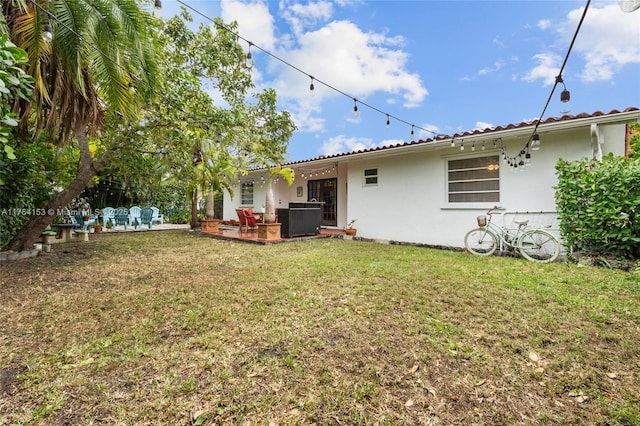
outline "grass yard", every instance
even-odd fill
[[[226,424],[287,425],[345,425],[364,424],[433,425],[578,424],[601,425],[640,425],[640,274],[557,263],[544,265],[507,257],[480,258],[465,253],[333,239],[264,246],[216,240],[180,231],[95,236],[91,242],[54,245],[54,252],[37,258],[0,264],[0,424],[61,424],[203,425]]]

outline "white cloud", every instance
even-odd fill
[[[274,33],[274,20],[268,9],[268,6],[262,1],[255,1],[247,4],[237,0],[222,0],[221,5],[222,12],[221,13],[222,17],[225,22],[237,21],[239,26],[238,31],[244,38],[250,41],[254,44],[268,51],[274,49],[276,39]],[[255,54],[259,52],[256,48],[252,52]]]
[[[316,117],[322,112],[323,101],[330,97],[344,96],[335,89],[365,101],[369,95],[384,93],[388,104],[400,104],[408,108],[420,106],[428,93],[419,74],[410,72],[407,67],[410,57],[403,49],[406,40],[400,35],[390,35],[387,30],[366,32],[350,21],[334,21],[326,23],[332,16],[336,7],[345,6],[357,6],[361,1],[330,2],[323,0],[300,4],[290,0],[281,0],[278,8],[291,28],[290,32],[274,26],[274,18],[270,14],[265,0],[253,0],[246,2],[239,0],[222,0],[222,16],[225,21],[238,20],[239,32],[242,36],[286,62],[270,57],[266,69],[262,67],[262,74],[255,75],[258,84],[275,88],[282,106],[290,111],[300,131],[322,132],[325,121]],[[309,99],[310,77],[305,72],[314,76],[315,98]],[[292,64],[297,70],[286,64]],[[254,48],[252,52],[260,52]]]
[[[543,80],[545,86],[553,84],[559,71],[562,59],[559,55],[550,53],[542,53],[534,56],[533,59],[539,64],[535,67],[524,76],[521,78],[525,81],[530,82],[537,80]]]
[[[343,7],[349,6],[353,6],[361,4],[365,3],[364,2],[363,0],[334,0],[336,1],[334,2]]]
[[[566,80],[568,68],[576,68],[576,63],[580,64],[580,59],[584,61],[583,68],[579,73],[585,82],[613,80],[615,73],[625,65],[640,62],[640,13],[624,13],[617,4],[609,4],[602,7],[590,7],[580,30],[566,67],[563,72]],[[535,55],[534,59],[539,64],[522,78],[526,81],[543,80],[546,86],[554,83],[563,60],[583,13],[584,8],[578,8],[569,12],[564,20],[556,25],[556,33],[560,36],[555,44],[558,53],[545,52]],[[542,20],[537,24],[540,29],[545,30],[552,27],[552,23],[547,20]]]
[[[613,4],[600,8],[593,8],[589,9],[575,45],[574,52],[582,56],[586,62],[582,71],[582,79],[586,81],[599,81],[612,79],[617,71],[625,65],[633,63],[640,63],[640,12],[628,13],[623,12],[617,4]],[[576,28],[583,9],[576,9],[569,13],[567,20],[564,24]]]
[[[434,133],[436,134],[440,133],[440,130],[438,126],[433,124],[428,123],[424,123],[420,125],[421,129],[418,129],[417,134],[417,139],[423,140],[424,139],[429,139],[434,137]],[[427,129],[429,131],[422,130],[422,129]]]
[[[539,29],[544,30],[548,29],[551,25],[551,21],[547,19],[544,19],[539,21],[537,26],[538,26]]]
[[[428,93],[423,86],[419,75],[405,70],[409,57],[404,51],[388,48],[389,43],[394,46],[398,43],[397,38],[390,38],[378,33],[365,33],[353,23],[345,21],[334,21],[318,30],[304,33],[298,38],[299,48],[281,52],[282,57],[290,63],[300,67],[309,72],[313,72],[314,77],[354,96],[363,98],[375,92],[382,91],[403,98],[405,107],[414,107],[419,105]],[[279,94],[294,98],[307,95],[310,78],[286,66],[282,71],[275,84]],[[320,90],[315,96],[334,96],[338,95],[334,90]],[[317,89],[322,84],[316,84]]]
[[[311,2],[305,5],[298,3],[291,3],[287,1],[281,1],[280,6],[284,18],[291,27],[294,34],[298,35],[302,34],[305,29],[315,25],[319,22],[323,22],[331,18],[333,14],[333,7],[332,3],[325,1]]]
[[[291,113],[293,120],[299,131],[307,132],[318,133],[323,131],[325,122],[326,120],[317,116],[317,114],[321,112],[321,110],[315,99],[309,98],[301,98],[297,100],[288,108]]]
[[[323,143],[320,149],[322,155],[331,155],[367,149],[378,146],[370,138],[347,137],[343,135],[338,135],[327,140]]]
[[[495,62],[494,61],[494,65],[491,69],[491,67],[486,67],[482,69],[478,72],[479,75],[483,75],[491,73],[499,70],[504,66],[504,62],[503,60],[499,60]]]

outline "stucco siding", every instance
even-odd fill
[[[554,188],[558,182],[555,167],[559,158],[569,161],[595,157],[608,154],[625,155],[626,123],[640,120],[640,112],[632,110],[621,115],[604,115],[598,114],[585,118],[550,120],[538,129],[541,145],[539,150],[531,151],[531,165],[515,169],[503,161],[503,149],[512,159],[525,149],[533,127],[514,126],[488,133],[470,134],[467,139],[455,137],[453,148],[450,140],[439,140],[428,143],[414,143],[316,159],[290,165],[296,172],[296,182],[289,189],[282,180],[274,186],[277,207],[287,207],[290,201],[307,201],[307,181],[300,171],[317,169],[332,170],[322,176],[305,174],[308,179],[337,178],[337,227],[341,228],[354,218],[359,237],[387,241],[394,241],[451,247],[463,247],[464,234],[476,225],[476,217],[496,205],[501,206],[503,217],[495,219],[508,226],[516,219],[529,219],[534,226],[550,227],[558,235]],[[490,177],[479,183],[490,185],[489,191],[496,191],[492,166],[499,165],[499,201],[485,202],[449,202],[449,167],[465,163],[478,164],[474,161],[459,161],[489,155],[480,168],[472,166],[476,172]],[[242,180],[255,180],[253,209],[263,210],[266,187],[260,176],[265,176],[263,171],[253,171]],[[225,194],[224,218],[235,218],[235,210],[240,204],[240,184],[237,185],[235,200]],[[364,170],[376,172],[377,184],[365,184]],[[468,181],[464,178],[453,184],[467,187]],[[484,191],[483,187],[472,179],[472,187]],[[298,186],[302,186],[302,196],[298,196]]]

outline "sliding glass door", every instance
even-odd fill
[[[337,218],[336,214],[337,210],[337,178],[332,178],[330,179],[312,180],[308,181],[308,201],[311,202],[315,201],[323,203],[323,215],[322,226],[337,226]]]

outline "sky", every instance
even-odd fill
[[[293,162],[357,150],[432,138],[434,134],[448,135],[567,114],[606,112],[640,106],[640,10],[625,12],[617,0],[591,2],[562,74],[565,86],[571,93],[570,102],[560,102],[561,84],[556,88],[543,116],[543,111],[577,28],[587,1],[557,0],[448,1],[436,0],[365,0],[305,1],[182,0],[197,23],[212,24],[207,18],[219,16],[226,22],[237,21],[242,44],[253,56],[252,76],[257,90],[271,87],[277,91],[279,108],[290,112],[298,129],[289,142],[287,160]],[[162,0],[161,16],[165,19],[178,13],[182,4],[176,0]],[[358,116],[354,116],[354,105],[358,105]]]

